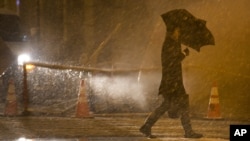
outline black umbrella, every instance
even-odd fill
[[[167,31],[170,32],[175,28],[178,27],[180,28],[180,37],[181,43],[194,49],[198,51],[200,51],[200,49],[202,46],[209,45],[214,45],[215,43],[214,38],[212,34],[206,26],[206,21],[195,17],[185,9],[175,9],[177,10],[172,10],[168,12],[161,15],[167,27]]]

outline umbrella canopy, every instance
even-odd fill
[[[185,9],[176,9],[163,14],[161,16],[165,23],[167,27],[167,31],[170,32],[171,32],[175,29],[173,28],[179,27],[180,29],[180,39],[181,43],[194,49],[198,51],[200,51],[200,49],[202,46],[209,45],[214,45],[215,43],[214,38],[212,34],[208,28],[206,26],[206,21],[195,17]]]

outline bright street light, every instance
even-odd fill
[[[18,65],[22,66],[25,62],[29,62],[31,60],[30,56],[26,54],[21,54],[23,55],[19,55],[18,58]],[[27,71],[32,71],[35,67],[35,66],[31,64],[28,64],[25,66]]]
[[[18,56],[18,65],[22,65],[26,62],[29,62],[31,59],[29,55],[25,54],[22,54]]]

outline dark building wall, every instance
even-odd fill
[[[61,0],[52,0],[54,1],[48,0],[40,0],[39,7],[40,5],[40,39],[39,44],[42,51],[40,55],[45,54],[47,55],[41,56],[41,58],[47,60],[54,59],[58,59],[61,53],[60,50],[63,44],[63,20],[64,22],[63,15],[63,4]]]
[[[68,0],[32,0],[34,1],[26,0],[22,0],[20,7],[20,16],[24,26],[23,30],[30,33],[35,30],[40,31],[37,35],[37,50],[38,54],[40,54],[39,58],[48,61],[57,61],[61,62],[65,61],[65,58],[72,62],[73,59],[77,63],[83,51],[85,41],[91,42],[93,36],[89,36],[92,34],[93,22],[88,22],[94,18],[90,18],[92,13],[92,1],[86,0],[80,0],[76,1]],[[89,18],[90,20],[85,21],[85,17]],[[89,46],[94,43],[88,43],[88,47]],[[43,54],[47,54],[46,56],[41,55]]]
[[[13,11],[17,11],[16,0],[1,0],[0,2],[0,6],[1,8],[5,8]]]
[[[38,28],[39,22],[39,14],[38,16],[39,5],[38,0],[21,0],[20,5],[20,14],[19,14],[21,18],[20,18],[22,22],[23,26],[23,30],[28,33],[30,33],[32,28]]]

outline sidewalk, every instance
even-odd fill
[[[94,118],[85,118],[63,117],[40,117],[36,116],[22,117],[0,117],[0,140],[18,140],[22,137],[27,138],[23,141],[29,141],[28,139],[32,139],[32,141],[40,140],[41,141],[45,140],[74,141],[139,141],[148,140],[138,131],[140,127],[143,123],[147,114],[141,114],[108,114],[94,115]],[[225,141],[229,139],[229,128],[230,124],[250,124],[250,122],[244,121],[213,120],[209,120],[193,119],[192,123],[194,130],[204,135],[204,138],[196,139],[198,141]],[[161,141],[190,141],[194,139],[189,139],[183,138],[184,132],[180,123],[180,120],[176,119],[163,118],[158,121],[152,129],[152,133],[159,138],[152,140]]]

